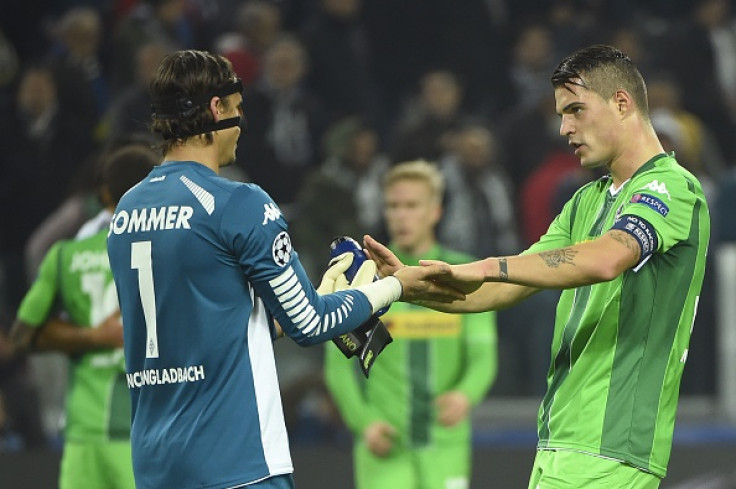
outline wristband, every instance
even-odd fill
[[[373,314],[399,300],[402,294],[402,285],[398,278],[390,276],[368,284],[359,286],[352,289],[362,292],[367,298],[371,305]]]

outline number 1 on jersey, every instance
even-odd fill
[[[131,265],[132,269],[138,270],[138,278],[139,292],[145,320],[147,333],[146,344],[146,358],[158,358],[159,356],[157,333],[156,310],[154,286],[152,269],[151,246],[151,241],[131,242]]]

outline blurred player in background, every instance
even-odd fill
[[[461,315],[447,314],[411,304],[397,303],[382,318],[394,340],[384,351],[366,380],[336,348],[326,348],[325,373],[327,384],[345,422],[354,435],[356,489],[468,489],[471,470],[471,408],[485,397],[496,374],[497,365],[495,312]],[[434,165],[423,161],[398,164],[386,174],[384,182],[384,213],[391,242],[390,247],[404,263],[415,265],[422,259],[441,260],[450,263],[462,263],[472,259],[467,255],[446,249],[435,240],[435,228],[441,216],[441,204],[444,188],[443,177]]]
[[[75,239],[57,242],[47,253],[40,267],[38,276],[21,303],[11,334],[13,345],[18,354],[33,350],[54,350],[67,353],[71,361],[71,372],[67,391],[64,436],[65,441],[60,471],[59,488],[135,489],[131,459],[130,432],[130,401],[125,380],[122,344],[123,332],[113,280],[107,257],[106,238],[113,209],[121,196],[131,187],[145,177],[157,162],[157,154],[145,146],[126,146],[115,151],[103,160],[100,196],[104,209],[80,229]]]
[[[282,332],[304,346],[323,342],[357,328],[376,311],[402,296],[407,299],[436,291],[447,299],[463,296],[419,279],[428,273],[416,267],[360,288],[333,293],[335,279],[350,266],[353,254],[344,254],[326,273],[318,293],[311,284],[291,244],[286,222],[274,201],[257,185],[234,182],[218,176],[221,167],[234,163],[242,114],[242,87],[227,58],[202,51],[178,51],[165,57],[150,83],[154,132],[162,138],[163,163],[122,198],[113,215],[108,240],[108,250],[125,324],[125,354],[128,386],[132,400],[131,438],[136,489],[187,488],[225,489],[239,487],[281,489],[293,487],[292,467],[271,341]],[[410,279],[412,286],[402,288],[402,281]]]
[[[494,310],[515,304],[543,288],[564,288],[558,304],[547,390],[539,411],[537,454],[529,484],[529,489],[598,488],[654,489],[660,486],[670,455],[679,388],[702,283],[710,231],[709,209],[698,180],[663,149],[650,121],[644,79],[627,55],[609,46],[589,46],[564,59],[552,75],[557,111],[561,118],[560,134],[567,139],[585,168],[606,166],[610,174],[579,188],[539,241],[521,255],[489,258],[468,264],[448,266],[437,278],[469,292],[465,300],[443,305],[423,303],[451,313]],[[400,268],[400,260],[385,247],[367,236],[366,247],[384,275]]]

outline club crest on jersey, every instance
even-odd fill
[[[292,251],[292,246],[290,238],[287,232],[284,231],[279,233],[275,239],[272,246],[272,255],[276,264],[283,267],[290,262]]]
[[[275,221],[281,217],[281,212],[279,208],[273,203],[264,204],[264,217],[262,225],[266,225],[270,221]]]

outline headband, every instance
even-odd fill
[[[185,120],[191,118],[199,107],[209,104],[213,97],[223,98],[243,91],[243,86],[241,80],[237,78],[226,83],[214,91],[190,97],[181,94],[169,95],[152,98],[151,110],[154,116],[160,119],[170,119]],[[208,121],[202,130],[195,133],[179,131],[175,134],[168,134],[163,137],[167,139],[184,138],[217,130],[225,129],[239,125],[241,117],[239,115],[234,117],[217,121]]]

